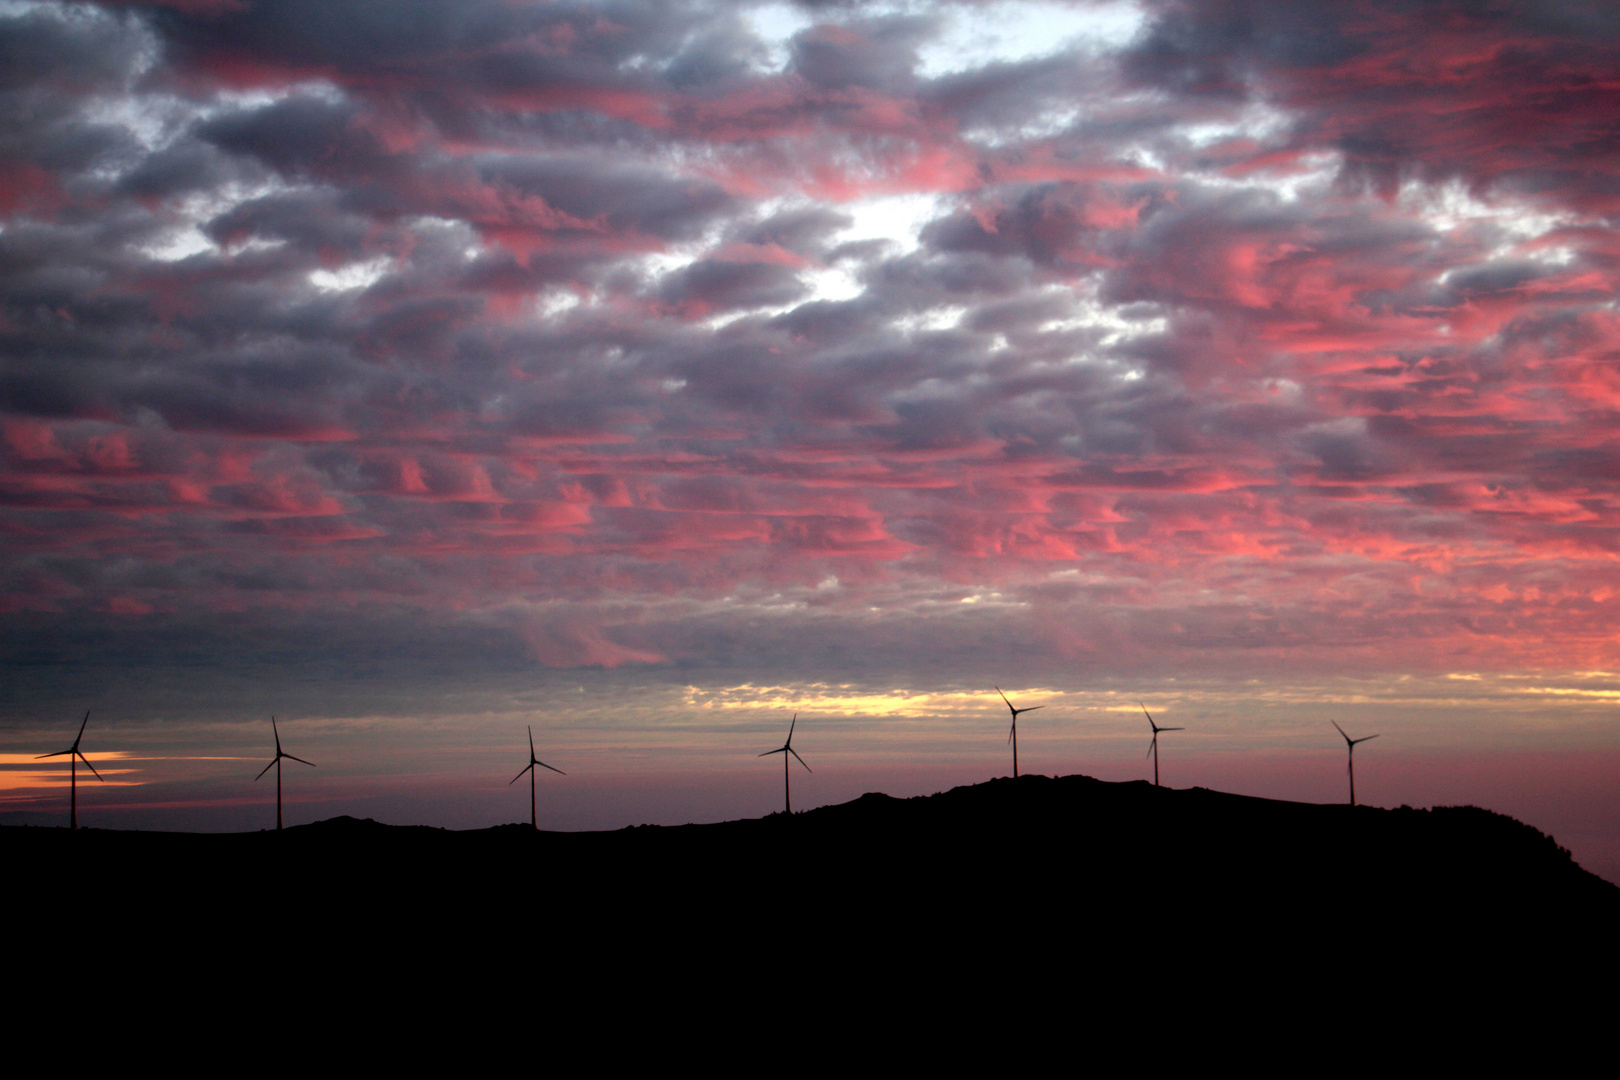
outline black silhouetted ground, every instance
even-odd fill
[[[481,972],[537,964],[572,995],[635,995],[638,978],[709,993],[732,972],[776,970],[788,986],[886,978],[898,988],[957,978],[969,995],[1002,978],[1033,994],[1032,971],[1056,981],[1045,993],[1097,993],[1160,978],[1215,998],[1255,984],[1277,993],[1355,994],[1394,987],[1556,987],[1613,961],[1620,890],[1583,870],[1551,839],[1510,818],[1472,807],[1421,810],[1312,805],[1089,779],[1025,776],[905,800],[874,794],[840,805],[746,821],[588,833],[539,833],[522,824],[461,833],[340,818],[276,832],[222,835],[0,828],[12,889],[25,884],[44,948],[54,926],[77,925],[96,951],[131,947],[150,962],[180,956],[214,979],[258,963],[319,979]]]

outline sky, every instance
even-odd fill
[[[859,3],[189,0],[96,3],[0,2],[0,820],[63,819],[65,767],[32,756],[64,748],[87,709],[86,750],[108,781],[80,794],[81,821],[113,827],[247,829],[267,823],[271,715],[289,751],[289,821],[348,814],[461,828],[522,819],[526,726],[545,762],[540,816],[559,829],[756,816],[780,805],[775,747],[797,713],[797,805],[934,791],[1012,771],[1000,687],[1021,706],[1020,768],[1133,780],[1152,775],[1140,702],[1166,725],[1164,782],[1326,802],[1347,797],[1340,724],[1359,737],[1357,796],[1376,805],[1472,802],[1523,817],[1620,881],[1620,425],[1620,9],[1574,0],[1445,0]]]

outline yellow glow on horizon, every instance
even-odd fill
[[[66,771],[22,771],[0,770],[0,792],[13,792],[33,790],[53,790],[69,786],[72,782]],[[132,773],[137,770],[126,769],[110,770],[98,770],[106,779],[99,781],[86,771],[82,779],[89,785],[119,787],[144,785],[144,781],[111,778],[117,776]]]
[[[813,684],[805,686],[759,686],[744,685],[707,691],[696,687],[686,687],[685,702],[689,707],[724,710],[791,708],[801,712],[893,716],[924,716],[982,710],[985,696],[979,694],[895,691],[873,693],[859,691],[848,685]]]
[[[13,765],[26,765],[37,768],[48,768],[48,764],[39,764],[43,762],[49,762],[52,758],[43,758],[39,755],[29,754],[0,753],[0,766]],[[134,755],[125,751],[83,752],[82,757],[92,762],[111,761],[121,761],[131,759]],[[62,754],[61,763],[66,764],[66,755]]]
[[[1531,695],[1537,694],[1564,697],[1593,698],[1611,700],[1620,699],[1620,690],[1599,690],[1575,688],[1547,687],[1512,688],[1513,693]]]
[[[11,793],[26,791],[53,791],[73,783],[66,755],[44,759],[32,754],[0,753],[0,792]],[[112,778],[136,773],[138,769],[97,767],[96,771],[105,779],[99,780],[87,769],[79,770],[85,783],[100,786],[141,786],[145,781]],[[107,762],[124,763],[140,759],[128,751],[95,751],[82,753],[85,759],[99,766]]]
[[[865,691],[848,684],[811,684],[796,686],[759,686],[746,684],[711,690],[690,686],[685,687],[684,702],[689,708],[715,710],[792,709],[802,713],[902,717],[918,717],[952,715],[977,715],[987,709],[1001,711],[1007,709],[995,692],[930,692],[899,689],[888,691]],[[1099,695],[1072,693],[1045,688],[1008,688],[1004,688],[1007,696],[1021,706],[1103,712],[1137,713],[1141,710],[1136,701],[1100,704],[1090,699]],[[1172,707],[1161,703],[1152,708],[1168,711]],[[1104,691],[1100,696],[1117,697],[1116,692]]]

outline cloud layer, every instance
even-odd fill
[[[980,679],[1011,665],[1032,679],[1085,670],[1373,670],[1612,666],[1619,662],[1620,440],[1620,148],[1620,17],[1585,3],[1352,2],[1309,11],[1275,0],[1052,5],[393,2],[178,0],[0,7],[0,632],[22,662],[352,655],[357,663],[722,668],[800,677]]]

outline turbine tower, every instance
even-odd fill
[[[1035,711],[1045,706],[1038,706],[1019,709],[1013,707],[1002,691],[996,686],[997,691],[1002,697],[1010,711],[1012,720],[1009,741],[1013,748],[1013,775],[1015,779],[1019,776],[1016,735],[1016,722],[1018,715],[1031,711]]]
[[[1157,746],[1157,739],[1159,734],[1163,732],[1186,730],[1180,727],[1160,727],[1155,723],[1143,704],[1138,702],[1148,720],[1153,732],[1152,740],[1147,756],[1152,756],[1154,763],[1154,787],[1160,786],[1159,779],[1159,762]]]
[[[313,763],[284,752],[279,741],[279,733],[276,727],[275,718],[272,716],[273,733],[275,737],[276,753],[271,763],[255,777],[255,782],[259,779],[274,765],[277,772],[277,831],[283,830],[282,798],[282,772],[280,763],[284,757],[314,767]]]
[[[528,729],[529,735],[530,757],[528,766],[509,782],[509,786],[527,772],[531,777],[531,827],[537,830],[537,819],[535,786],[536,766],[546,768],[561,775],[566,775],[563,771],[543,763],[536,758],[532,736],[532,724]]]
[[[1378,737],[1378,735],[1368,736],[1358,739],[1351,739],[1335,721],[1330,721],[1346,741],[1348,753],[1348,766],[1350,797],[1350,803],[1352,807],[1356,806],[1353,765],[1353,752],[1355,745]]]
[[[70,757],[70,803],[71,807],[70,818],[72,830],[77,830],[76,807],[76,765],[78,761],[83,761],[97,779],[105,783],[104,780],[84,756],[80,750],[80,743],[90,714],[88,710],[81,724],[81,728],[72,745],[65,751],[36,756],[36,760],[66,755]]]
[[[787,814],[791,815],[791,800],[789,762],[789,754],[809,771],[813,771],[803,760],[791,746],[791,740],[796,723],[796,714],[795,712],[788,737],[783,747],[757,755],[761,757],[782,753],[784,757],[785,808]]]

